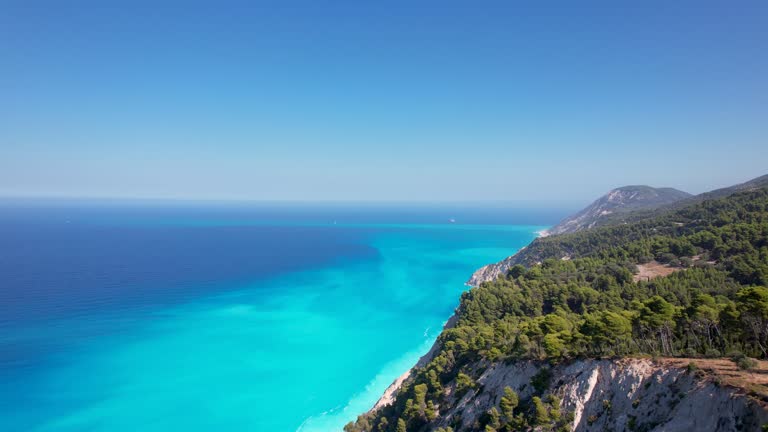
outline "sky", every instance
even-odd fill
[[[675,187],[695,194],[768,173],[768,2],[762,1],[413,1],[225,1],[145,2],[0,0],[0,196],[21,196],[330,201],[492,201],[531,202],[588,201],[614,187],[632,183]]]

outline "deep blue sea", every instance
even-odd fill
[[[386,387],[426,352],[457,304],[466,280],[477,267],[506,257],[535,238],[536,232],[556,222],[567,211],[514,209],[498,206],[326,204],[269,204],[0,200],[0,431],[207,431],[240,430],[280,432],[337,430],[373,405]]]

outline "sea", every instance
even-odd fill
[[[262,203],[40,199],[0,199],[0,431],[259,431],[282,432],[340,431],[344,425],[372,407],[387,386],[427,351],[458,304],[467,279],[480,266],[507,257],[534,239],[537,232],[557,222],[568,211],[554,208],[533,209],[499,204]]]

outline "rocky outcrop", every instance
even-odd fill
[[[486,265],[475,271],[466,283],[468,286],[479,286],[481,283],[494,280],[500,276],[506,274],[509,269],[517,263],[517,258],[524,248],[516,254],[496,263]]]
[[[576,361],[551,367],[550,386],[541,393],[555,395],[561,399],[560,411],[572,417],[572,430],[577,431],[758,431],[768,420],[768,412],[760,401],[751,398],[738,388],[723,385],[680,367],[644,359],[601,360],[593,359]],[[498,408],[504,387],[508,386],[519,394],[521,401],[532,398],[535,391],[531,383],[533,377],[547,366],[539,362],[520,361],[510,364],[499,363],[488,366],[484,371],[478,370],[477,389],[471,390],[457,400],[450,400],[440,408],[439,422],[434,428],[452,425],[456,431],[473,430],[473,425],[492,407]]]
[[[500,276],[505,274],[514,266],[519,264],[527,267],[541,262],[547,256],[543,256],[540,246],[540,241],[546,241],[546,239],[537,239],[527,247],[522,248],[516,253],[496,263],[486,265],[475,271],[466,284],[473,287],[478,286],[482,283],[494,280]],[[566,251],[556,256],[557,259],[568,260],[572,258]]]

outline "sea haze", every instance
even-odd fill
[[[198,431],[221,430],[318,431],[337,430],[373,404],[384,389],[426,351],[457,304],[466,279],[479,266],[503,258],[531,241],[538,231],[556,222],[567,210],[521,210],[502,206],[318,204],[254,204],[9,200],[0,203],[0,430],[73,431]]]

